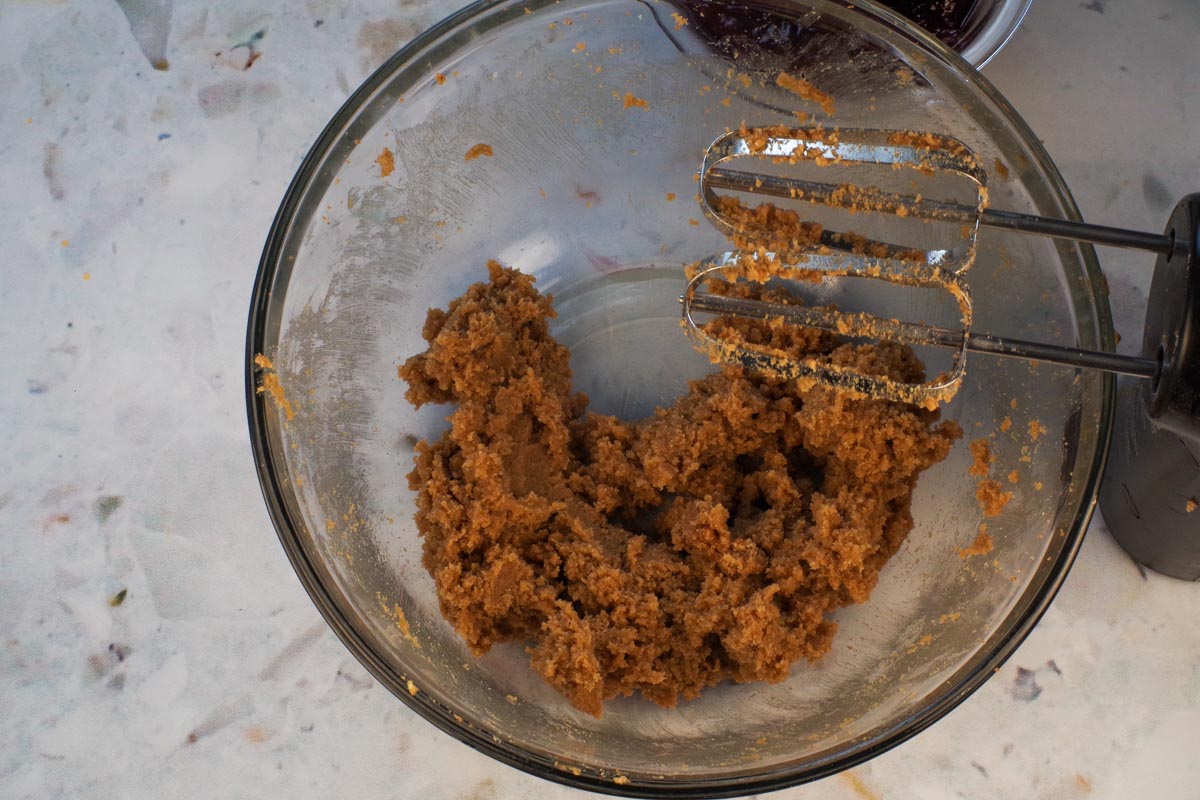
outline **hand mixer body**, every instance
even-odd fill
[[[1200,580],[1200,330],[1200,193],[1185,197],[1173,211],[1167,229],[1176,246],[1158,258],[1148,301],[1142,353],[1163,363],[1160,375],[1155,381],[1120,380],[1114,432],[1099,498],[1101,512],[1113,536],[1136,561],[1160,573],[1190,581]]]

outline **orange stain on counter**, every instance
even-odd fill
[[[861,800],[882,800],[879,794],[870,789],[860,777],[852,770],[844,772],[839,776]]]
[[[386,178],[394,171],[395,165],[395,159],[393,151],[389,148],[385,147],[375,161],[380,166],[380,177]]]
[[[494,157],[494,150],[490,145],[485,143],[478,143],[470,148],[464,156],[464,161],[470,161],[480,157]]]

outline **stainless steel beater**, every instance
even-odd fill
[[[702,205],[709,220],[728,235],[754,239],[756,234],[730,217],[719,190],[744,192],[862,212],[961,225],[962,240],[951,247],[918,251],[874,239],[824,229],[816,242],[797,242],[784,253],[749,247],[715,256],[701,263],[681,298],[684,320],[697,343],[715,357],[785,378],[813,378],[869,395],[927,405],[951,399],[965,374],[967,352],[1020,358],[1129,375],[1157,381],[1166,366],[1166,352],[1134,357],[971,331],[971,297],[963,276],[975,260],[978,228],[986,227],[1153,252],[1166,259],[1189,252],[1188,241],[1171,234],[1155,234],[1054,219],[988,208],[987,173],[965,144],[949,136],[900,131],[827,129],[816,127],[729,132],[716,139],[707,150],[699,173]],[[696,317],[701,313],[782,321],[850,336],[954,349],[952,368],[924,384],[902,384],[823,363],[720,341],[708,334]],[[773,262],[766,269],[781,278],[819,275],[870,278],[895,284],[947,290],[959,304],[962,325],[957,329],[896,320],[865,313],[848,314],[827,306],[787,305],[705,291],[710,280],[763,270],[763,260]],[[822,166],[866,166],[916,170],[925,175],[950,174],[971,182],[975,203],[936,199],[844,183],[840,184],[734,169],[731,162],[747,159],[785,166],[806,162]]]

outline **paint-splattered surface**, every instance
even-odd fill
[[[311,0],[284,4],[115,0],[7,4],[0,13],[0,209],[6,222],[0,276],[0,609],[0,794],[16,798],[328,796],[458,798],[585,797],[504,768],[441,735],[379,688],[330,634],[291,574],[262,506],[246,439],[242,391],[244,318],[258,254],[277,203],[309,143],[351,90],[394,49],[449,9],[434,0]],[[1200,771],[1189,751],[1200,722],[1200,587],[1139,573],[1097,523],[1063,592],[1035,633],[984,690],[919,738],[851,773],[773,798],[1194,797]],[[1200,156],[1192,144],[1200,113],[1188,97],[1200,59],[1190,44],[1200,32],[1200,8],[1190,0],[1036,2],[1027,23],[987,71],[1048,144],[1089,219],[1157,230],[1175,197],[1199,188]],[[1103,252],[1124,351],[1137,348],[1149,265],[1142,256]]]

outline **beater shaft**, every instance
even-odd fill
[[[977,220],[981,226],[1103,245],[1168,254],[1174,245],[1173,239],[1166,235],[1070,221],[989,208],[982,211],[973,206],[896,193],[874,192],[869,195],[873,211],[893,213],[902,208],[907,216],[921,219],[972,224]],[[783,198],[801,198],[810,202],[847,207],[837,199],[842,188],[836,184],[745,172],[717,166],[708,170],[704,181],[710,188],[741,191]],[[845,195],[857,203],[863,195]]]
[[[927,325],[902,322],[865,314],[846,314],[827,308],[781,304],[746,298],[731,297],[696,291],[691,296],[681,296],[680,301],[693,311],[766,320],[776,318],[798,325],[854,336],[852,330],[870,330],[873,338],[883,338],[908,345],[927,345],[968,351],[1044,362],[1146,378],[1155,378],[1162,366],[1154,359],[1097,351]]]

